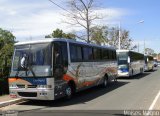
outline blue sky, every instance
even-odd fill
[[[143,51],[142,50],[144,46],[144,41],[145,39],[146,46],[155,50],[155,52],[160,52],[159,44],[160,42],[160,35],[159,31],[160,23],[159,24],[160,18],[159,14],[160,8],[160,1],[158,0],[119,0],[106,0],[105,5],[103,6],[123,9],[129,12],[128,13],[128,14],[122,17],[120,17],[121,23],[122,28],[124,28],[130,31],[130,34],[132,38],[138,45],[139,42],[141,51]],[[144,20],[144,23],[137,23],[142,20]]]
[[[6,29],[12,31],[17,38],[18,41],[23,41],[39,37],[43,38],[45,34],[46,35],[51,33],[54,29],[58,28],[63,29],[65,32],[78,31],[82,29],[69,26],[63,23],[64,18],[62,14],[66,12],[51,4],[48,0],[0,0],[0,22],[1,20],[0,27]],[[160,0],[123,0],[97,0],[96,2],[97,6],[102,7],[96,11],[106,17],[102,21],[97,21],[97,23],[101,24],[114,26],[119,24],[117,22],[121,21],[121,27],[130,31],[130,35],[136,45],[138,42],[140,46],[140,50],[142,53],[144,46],[144,41],[145,39],[146,46],[155,50],[155,52],[160,52],[159,44],[160,42],[160,31],[159,33],[160,22],[159,24],[160,18],[159,14],[160,8]],[[63,7],[67,7],[65,4],[67,0],[54,0],[55,2]],[[142,23],[137,23],[142,20],[145,22]]]

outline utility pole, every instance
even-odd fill
[[[118,48],[120,51],[121,47],[121,22],[119,22],[119,43]]]
[[[139,51],[139,41],[138,43],[138,53]]]
[[[145,38],[144,41],[144,55],[146,53],[145,50]]]

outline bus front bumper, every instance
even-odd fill
[[[129,75],[130,77],[129,72],[123,72],[120,70],[118,70],[118,77],[129,77]]]
[[[32,90],[26,89],[10,89],[10,96],[14,98],[21,98],[25,99],[40,100],[54,100],[55,99],[54,96],[54,89],[33,89],[35,90],[31,89]]]

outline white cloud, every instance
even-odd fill
[[[108,20],[118,19],[123,16],[128,14],[126,10],[118,8],[102,8],[104,9],[99,9],[95,11],[96,13],[102,15],[102,17],[107,17]]]
[[[31,37],[32,35],[33,38],[39,36],[43,36],[51,33],[54,29],[59,28],[65,31],[66,32],[74,30],[80,30],[83,28],[69,26],[66,24],[62,23],[62,20],[66,18],[61,15],[61,14],[66,13],[65,11],[61,10],[57,7],[52,4],[51,5],[48,1],[46,2],[40,0],[40,1],[36,3],[34,0],[34,3],[30,2],[25,3],[21,2],[22,3],[16,2],[18,3],[3,2],[6,0],[3,0],[2,5],[2,7],[0,7],[0,14],[1,14],[0,18],[1,22],[0,27],[11,30],[17,38],[19,41],[19,38],[23,38]],[[127,14],[127,12],[126,11],[122,9],[112,8],[104,8],[102,9],[97,9],[95,12],[103,17],[107,17],[102,20],[98,20],[95,22],[93,23],[98,24],[106,24],[113,21],[118,20],[123,16]]]

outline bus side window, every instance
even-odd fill
[[[132,52],[128,52],[128,57],[130,57],[130,62],[133,62],[133,57]]]
[[[68,66],[68,56],[67,47],[67,43],[61,42],[55,42],[54,44],[53,59],[54,63],[53,61],[53,68],[54,66],[53,71],[54,69],[53,73],[54,71],[54,76],[58,78],[60,78],[64,75],[63,74],[67,72]]]
[[[59,43],[54,43],[54,49],[53,53],[54,61],[54,65],[61,65],[62,64],[61,55],[62,55],[61,52],[61,47]]]
[[[62,56],[61,54],[62,58],[62,63],[63,69],[63,73],[66,73],[68,69],[68,57],[67,44],[66,42],[62,42],[61,45],[61,50]]]
[[[63,74],[62,61],[62,56],[60,43],[56,42],[54,44],[53,59],[53,73],[56,79],[61,78]]]

